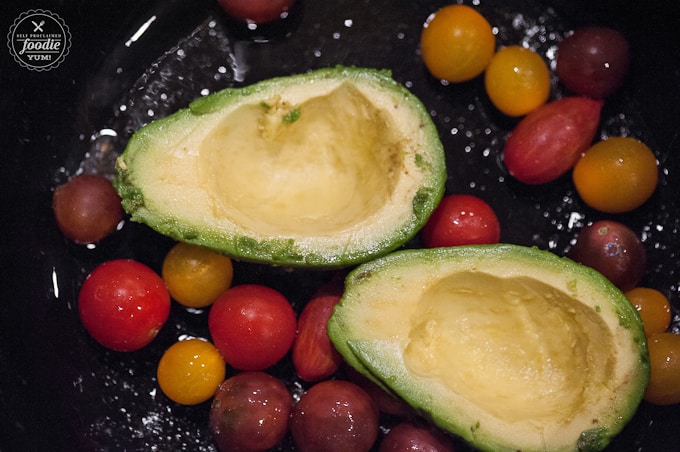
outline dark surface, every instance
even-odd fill
[[[5,1],[0,19],[3,37],[21,11],[43,8],[58,14],[70,28],[72,47],[63,64],[48,72],[28,71],[13,61],[5,45],[0,53],[0,108],[2,119],[0,179],[3,214],[1,239],[3,295],[0,304],[0,449],[4,451],[119,450],[214,450],[207,429],[207,406],[177,407],[156,391],[155,365],[163,350],[182,334],[205,335],[205,313],[190,314],[174,306],[169,322],[151,347],[131,355],[106,351],[91,341],[79,323],[75,307],[79,283],[96,264],[115,257],[133,257],[158,269],[170,242],[141,225],[126,223],[122,229],[93,249],[73,245],[60,236],[51,213],[51,191],[81,167],[109,171],[113,155],[120,151],[130,133],[149,120],[149,108],[157,118],[184,106],[202,92],[335,64],[388,68],[419,97],[435,115],[449,159],[448,193],[465,192],[483,197],[496,209],[502,225],[502,241],[536,245],[564,255],[577,232],[588,222],[607,217],[626,223],[642,236],[651,262],[644,284],[662,290],[674,304],[674,330],[678,332],[680,265],[678,250],[680,167],[680,61],[678,33],[672,22],[674,6],[646,7],[644,3],[553,1],[554,13],[539,1],[482,1],[479,9],[500,29],[498,44],[517,44],[521,38],[545,52],[558,36],[578,24],[595,22],[621,27],[632,42],[633,68],[624,90],[605,104],[601,137],[621,133],[637,136],[655,150],[663,169],[659,190],[647,204],[632,214],[609,217],[589,210],[578,200],[567,177],[536,190],[508,180],[499,161],[503,139],[514,123],[498,115],[485,99],[479,80],[455,86],[444,86],[427,75],[416,53],[419,28],[429,13],[447,1],[373,1],[301,2],[283,26],[258,30],[269,42],[254,43],[247,31],[225,19],[212,0],[151,2],[126,0],[118,1]],[[680,406],[654,407],[643,403],[631,423],[609,448],[618,451],[678,450]],[[312,272],[293,272],[237,263],[236,282],[259,281],[278,287],[299,308],[325,275]],[[296,391],[302,389],[285,363],[273,370]],[[157,16],[145,33],[128,47],[124,43],[153,15]],[[181,41],[187,58],[162,55]],[[118,138],[90,138],[106,127],[117,131]],[[213,16],[217,35],[211,37],[205,21]],[[87,154],[103,144],[113,152]],[[510,25],[521,11],[523,20],[516,29]],[[533,19],[546,18],[534,28]],[[156,61],[156,70],[143,74]]]

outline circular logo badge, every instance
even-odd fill
[[[71,35],[68,27],[58,15],[46,10],[30,10],[23,13],[15,20],[8,33],[8,47],[15,61],[29,70],[46,71],[56,68],[67,56],[71,43]]]

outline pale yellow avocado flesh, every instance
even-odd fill
[[[298,105],[289,105],[279,97],[265,101],[262,105],[244,105],[231,112],[204,138],[198,158],[199,180],[203,181],[206,192],[214,194],[211,207],[219,214],[229,217],[234,223],[266,233],[286,233],[303,235],[325,233],[348,228],[365,220],[389,201],[400,176],[404,158],[402,138],[395,131],[395,125],[356,88],[342,83],[327,94],[315,97]],[[295,115],[296,110],[300,112],[299,119],[282,120],[287,115]]]
[[[281,265],[330,267],[352,265],[386,253],[405,243],[418,232],[442,197],[446,175],[443,149],[435,126],[421,102],[382,70],[338,67],[305,74],[268,80],[248,87],[225,90],[195,101],[189,108],[149,124],[134,135],[117,163],[118,174],[114,183],[132,220],[140,221],[173,238],[211,248],[238,259]]]
[[[530,451],[600,450],[635,412],[648,378],[648,361],[644,335],[637,312],[619,291],[592,270],[542,251],[507,245],[398,252],[355,270],[348,278],[346,291],[329,324],[329,335],[350,364],[433,419],[436,423],[484,450]]]

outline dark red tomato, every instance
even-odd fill
[[[292,397],[285,385],[278,379],[264,372],[255,371],[253,372],[242,372],[224,381],[219,387],[213,398],[209,415],[209,425],[218,450],[225,452],[249,452],[269,450],[281,441],[287,433],[289,417],[292,409]]]
[[[402,418],[410,418],[416,415],[413,409],[406,402],[385,390],[374,382],[363,375],[350,366],[345,366],[343,370],[347,376],[348,380],[356,384],[367,392],[371,397],[378,408],[379,412],[392,416]]]
[[[293,441],[300,452],[344,452],[348,451],[365,452],[370,450],[377,438],[379,426],[378,410],[370,396],[358,386],[348,381],[338,380],[326,380],[316,384],[303,394],[293,410],[290,422],[290,431]]]
[[[418,426],[411,423],[403,422],[392,427],[388,433],[381,442],[379,447],[378,452],[453,452],[454,450],[451,440],[447,438],[444,434],[429,427]]]
[[[275,364],[290,351],[296,332],[296,316],[288,300],[279,292],[266,286],[255,284],[244,284],[232,287],[219,296],[211,307],[208,319],[209,330],[214,343],[227,363],[240,370],[262,370]]]
[[[504,163],[511,176],[524,183],[531,184],[540,184],[553,181],[569,171],[591,144],[599,125],[602,102],[583,97],[566,97],[545,104],[532,111],[515,126],[504,147]]]
[[[577,235],[577,240],[570,252],[570,257],[576,261],[593,268],[601,273],[622,291],[628,291],[637,285],[644,275],[646,268],[646,250],[636,234],[626,225],[610,220],[601,220],[586,227]]]
[[[444,197],[429,219],[422,231],[422,238],[424,246],[429,248],[454,246],[474,244],[491,244],[498,243],[500,239],[500,223],[494,211],[486,202],[479,198],[471,195],[458,194]]]
[[[620,88],[628,72],[630,64],[630,51],[628,42],[624,35],[613,29],[601,26],[591,26],[578,29],[562,41],[558,48],[556,63],[556,73],[561,82],[575,94],[601,99],[609,96]]]
[[[108,179],[99,175],[80,175],[72,179],[55,189],[53,196],[53,208],[57,224],[63,235],[77,243],[84,244],[98,242],[114,230],[123,217],[123,211],[120,198]]]
[[[118,259],[106,262],[95,268],[85,280],[79,292],[78,307],[80,317],[85,328],[94,339],[105,347],[118,351],[127,352],[141,349],[153,340],[167,320],[170,309],[170,296],[160,276],[146,265],[133,260]]]
[[[336,304],[340,299],[341,293],[316,296],[307,303],[300,314],[298,321],[297,334],[292,347],[292,360],[296,371],[299,377],[308,382],[321,380],[328,377],[337,371],[343,361],[342,357],[333,346],[327,333],[327,324]]]
[[[281,18],[281,16],[291,9],[296,0],[218,0],[219,4],[226,13],[239,20],[246,21],[251,21],[257,24],[271,22]]]

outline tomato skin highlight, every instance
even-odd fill
[[[421,33],[420,46],[423,61],[427,69],[434,77],[454,83],[462,82],[473,79],[482,73],[488,65],[494,53],[496,42],[491,25],[481,14],[471,7],[464,5],[449,5],[438,10],[428,18]]]
[[[290,303],[280,292],[266,286],[255,284],[243,284],[232,287],[217,298],[210,308],[208,319],[208,327],[214,343],[227,363],[239,370],[262,370],[275,364],[287,354],[291,347],[295,337],[297,319]]]
[[[595,136],[599,123],[603,102],[583,97],[566,97],[542,105],[523,118],[512,131],[504,147],[504,163],[511,176],[525,184],[541,184],[554,181],[574,167],[583,152],[589,147]]]
[[[424,246],[428,248],[478,244],[491,244],[498,243],[500,239],[500,223],[493,209],[483,200],[475,196],[463,194],[457,194],[444,197],[429,219],[421,232]]]
[[[78,309],[81,320],[85,328],[92,337],[103,346],[116,351],[129,352],[138,350],[149,344],[156,336],[167,320],[170,310],[170,296],[160,276],[148,266],[133,260],[119,259],[105,262],[94,269],[86,279],[81,287],[78,298]]]

